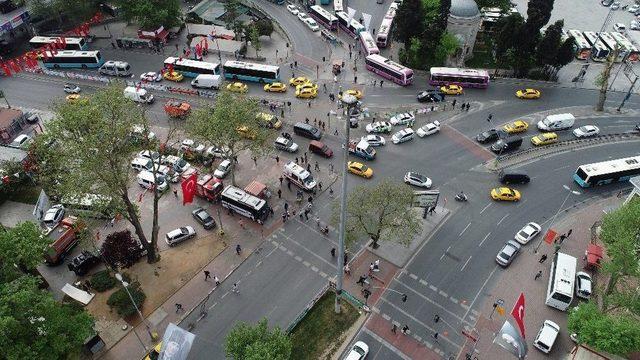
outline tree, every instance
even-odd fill
[[[273,24],[271,20],[264,18],[266,19],[261,19],[256,21],[254,24],[257,29],[260,36],[268,36],[270,37],[274,30],[274,28]]]
[[[123,231],[115,232],[108,235],[105,239],[101,247],[101,253],[105,261],[115,269],[120,267],[127,268],[131,266],[137,262],[141,255],[140,243],[134,238],[129,230],[125,230]]]
[[[247,29],[248,33],[246,37],[250,42],[251,40],[251,45],[253,46],[256,51],[256,56],[258,56],[258,54],[261,48],[260,36],[259,31],[256,25],[254,24],[255,25],[251,26]]]
[[[87,0],[74,2],[72,7],[67,0],[30,0],[25,3],[32,18],[39,19],[48,19],[55,17],[58,24],[59,28],[66,29],[70,28],[76,24],[86,20],[95,14],[98,10],[99,0]]]
[[[180,0],[152,0],[140,1],[118,0],[117,3],[123,17],[129,22],[136,21],[142,29],[154,30],[162,26],[169,28],[179,25],[181,21],[181,15]]]
[[[562,31],[564,24],[564,20],[559,20],[548,27],[545,32],[544,35],[538,45],[536,51],[536,60],[539,65],[555,65],[557,56],[561,43]]]
[[[577,334],[579,343],[585,343],[599,350],[622,356],[628,356],[632,353],[640,350],[640,321],[636,318],[632,318],[621,315],[606,314],[602,313],[596,304],[592,301],[573,308],[569,314],[568,325],[569,332]]]
[[[503,58],[507,51],[515,46],[518,39],[515,38],[514,34],[520,34],[524,24],[524,19],[520,14],[516,13],[502,18],[497,22],[497,34],[495,40],[495,44],[496,58],[499,59]]]
[[[242,34],[244,26],[239,20],[240,13],[239,9],[240,5],[239,0],[228,0],[224,3],[225,15],[224,20],[227,28],[232,29],[235,33],[236,37]]]
[[[44,251],[51,241],[49,237],[43,236],[38,226],[32,222],[21,222],[13,228],[0,232],[0,266],[2,266],[2,274],[0,278],[9,281],[16,277],[14,263],[23,274],[33,273],[37,266],[41,264]]]
[[[512,7],[511,2],[510,0],[476,0],[476,4],[480,9],[485,8],[499,8],[503,11],[501,12],[506,12]]]
[[[0,345],[3,354],[1,358],[10,359],[61,359],[73,357],[69,354],[79,353],[81,347],[87,337],[94,333],[93,326],[94,322],[89,314],[79,307],[57,302],[48,291],[38,289],[38,281],[35,277],[23,276],[15,280],[0,285]]]
[[[609,79],[611,74],[612,69],[619,52],[619,48],[617,44],[616,44],[613,50],[606,59],[605,65],[601,73],[599,74],[594,83],[600,87],[598,102],[595,109],[597,111],[603,111],[606,100],[609,83]]]
[[[214,144],[224,153],[224,157],[228,159],[234,159],[241,151],[250,150],[255,153],[260,153],[271,148],[268,143],[272,133],[267,129],[263,121],[256,116],[259,110],[257,100],[241,95],[237,96],[227,91],[223,91],[217,96],[216,106],[206,104],[192,112],[187,121],[187,130],[194,137],[203,142]],[[232,160],[231,176],[235,186],[235,167]]]
[[[444,64],[447,59],[452,55],[460,48],[460,44],[457,38],[452,34],[448,32],[444,32],[440,37],[440,41],[434,52],[434,64]]]
[[[239,323],[228,333],[225,343],[225,352],[227,357],[236,360],[258,360],[262,359],[281,360],[286,360],[290,357],[292,346],[290,338],[278,327],[270,331],[267,324],[267,319],[264,318],[254,326],[244,323]]]
[[[538,34],[544,25],[546,25],[550,19],[552,10],[553,10],[554,0],[529,0],[527,11],[527,24],[532,34]]]
[[[407,186],[388,179],[384,179],[374,186],[366,185],[359,185],[348,195],[346,214],[346,239],[348,244],[363,237],[368,237],[372,239],[372,247],[377,249],[379,240],[395,242],[407,245],[412,241],[413,237],[421,231],[422,226],[419,214],[412,209],[413,191]],[[333,212],[332,222],[338,223],[340,214],[338,203]]]
[[[396,17],[405,20],[396,22],[394,25],[393,37],[397,40],[404,44],[404,48],[407,49],[410,47],[412,38],[423,33],[424,27],[425,11],[423,7],[422,0],[406,0],[399,6],[396,13]]]
[[[131,284],[127,284],[128,294],[126,290],[122,288],[111,294],[107,302],[110,307],[115,308],[118,314],[123,317],[127,317],[137,313],[136,305],[140,310],[146,298],[146,296],[137,281]],[[132,303],[131,298],[135,301],[135,305]],[[128,297],[130,293],[132,297]]]
[[[117,82],[87,97],[82,101],[73,103],[67,102],[55,106],[57,117],[48,124],[48,131],[37,138],[34,150],[37,154],[40,178],[44,180],[49,192],[59,197],[78,198],[88,194],[94,194],[109,201],[94,204],[103,212],[123,215],[132,225],[138,238],[147,250],[147,259],[149,263],[158,262],[157,245],[158,227],[153,225],[150,242],[146,236],[142,227],[138,207],[130,195],[129,190],[132,180],[130,169],[130,159],[135,152],[142,149],[130,140],[131,126],[137,124],[148,130],[148,122],[144,115],[143,109],[124,97],[121,86]],[[154,225],[158,214],[157,198],[160,194],[158,190],[152,191],[154,198]],[[143,149],[150,149],[148,140]]]
[[[574,43],[575,39],[573,37],[569,37],[561,44],[556,55],[556,58],[554,62],[554,66],[558,68],[562,67],[568,64],[573,60],[575,53],[574,47]]]

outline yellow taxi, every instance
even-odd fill
[[[543,133],[538,135],[531,138],[531,143],[535,146],[540,146],[555,143],[558,141],[558,136],[556,133],[550,132],[552,133]]]
[[[311,82],[311,80],[303,76],[299,77],[292,78],[290,79],[289,84],[292,86],[296,86]]]
[[[441,92],[447,95],[458,95],[463,94],[463,90],[462,86],[453,84],[448,84],[450,85],[445,85],[440,88]]]
[[[520,89],[516,91],[516,97],[517,97],[521,99],[536,99],[540,98],[541,94],[540,90],[529,88],[525,88],[527,89]]]
[[[248,127],[246,126],[240,126],[236,128],[236,130],[241,137],[247,139],[253,140],[256,139],[256,133]]]
[[[521,197],[520,191],[506,187],[500,187],[492,189],[490,194],[493,200],[500,201],[519,201]]]
[[[89,100],[87,98],[82,96],[83,95],[75,94],[69,94],[71,95],[67,95],[65,99],[69,102],[72,103],[85,103]]]
[[[287,85],[283,83],[277,82],[273,82],[275,83],[264,85],[264,91],[269,92],[286,92],[287,90]]]
[[[165,71],[163,74],[163,78],[170,81],[179,82],[183,80],[184,78],[184,76],[180,73],[176,71]]]
[[[296,86],[296,90],[305,89],[310,88],[308,89],[312,89],[317,92],[318,88],[318,85],[311,82],[307,82],[300,85]]]
[[[228,91],[236,93],[247,93],[248,91],[248,87],[246,84],[239,82],[235,82],[227,85],[226,88]]]
[[[522,120],[517,120],[515,121],[507,124],[503,126],[503,130],[509,134],[519,133],[524,132],[528,129],[528,123]]]
[[[142,360],[157,360],[159,357],[162,345],[162,342],[158,342],[160,343],[156,344]]]
[[[353,96],[357,98],[358,100],[362,99],[363,95],[363,94],[360,90],[354,89],[350,89],[346,91],[345,90],[344,94],[348,94]],[[341,101],[342,97],[342,94],[339,94],[338,97]]]
[[[297,98],[306,99],[313,99],[317,97],[317,90],[313,88],[301,88],[296,90],[296,96]]]
[[[280,119],[276,116],[275,115],[261,112],[256,116],[259,121],[267,128],[272,129],[279,129],[282,127],[282,123]]]
[[[373,175],[373,170],[367,166],[361,163],[353,161],[349,161],[348,164],[348,171],[354,174],[368,179],[372,177]]]

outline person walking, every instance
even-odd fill
[[[176,198],[178,198],[178,191],[177,189],[173,189],[173,193]]]
[[[286,212],[282,214],[282,220],[284,224],[287,220],[287,216]]]
[[[288,190],[292,191],[291,190],[291,183],[289,180],[287,184]]]
[[[316,217],[316,223],[318,228],[320,228],[320,218],[318,217]]]
[[[544,260],[545,262],[547,258],[547,254],[543,254],[539,260],[539,263],[544,263]]]
[[[234,293],[239,294],[239,289],[237,283],[234,283],[232,287],[232,290],[230,290]]]
[[[236,251],[237,255],[240,255],[241,251],[241,247],[240,244],[237,244],[236,247]]]
[[[308,162],[308,158],[306,150],[304,153],[304,156],[305,162],[309,163]]]
[[[287,212],[289,208],[289,206],[287,202],[284,203],[284,208],[285,212]]]
[[[284,179],[281,175],[279,178],[280,185],[281,187]]]
[[[306,220],[310,220],[309,219],[308,215],[310,211],[309,209],[305,209],[304,211],[304,215]]]
[[[275,159],[277,164],[279,164],[280,159],[278,155],[276,155]]]
[[[406,335],[407,335],[407,334],[409,330],[409,329],[408,325],[405,324],[402,329],[402,333]]]
[[[244,222],[241,218],[238,222],[239,226],[244,230],[246,230],[246,228],[244,224]]]
[[[204,280],[206,281],[211,278],[210,272],[208,270],[204,270],[205,279]]]
[[[176,310],[176,314],[181,311],[183,311],[183,305],[180,303],[175,303]]]
[[[347,264],[343,267],[345,275],[350,276],[351,273],[350,268],[348,264]]]
[[[359,278],[359,280],[355,283],[360,285],[363,286],[365,285],[366,276],[365,275],[361,275]]]
[[[382,89],[383,85],[383,80],[380,80],[380,86]]]
[[[299,216],[300,221],[304,221],[304,215],[302,211],[301,213],[300,211]]]
[[[220,285],[220,281],[218,277],[216,276],[214,276],[213,279],[215,283],[216,286],[219,286]]]
[[[539,270],[541,271],[537,271],[539,272],[535,275],[534,280],[538,280],[542,275],[542,270]]]
[[[344,254],[343,261],[344,265],[347,265],[348,261],[348,256],[346,252]]]
[[[452,109],[456,109],[455,108],[457,101],[455,98],[452,102]]]
[[[569,238],[572,233],[572,229],[569,229],[569,230],[566,235],[566,238]]]
[[[335,247],[331,249],[331,254],[332,258],[334,258],[336,254],[336,250]]]
[[[320,171],[320,169],[318,161],[316,159],[314,166],[314,170],[316,171]]]
[[[322,191],[322,186],[323,188],[322,183],[323,182],[318,182],[318,185],[319,191]],[[319,169],[318,170],[319,172]]]
[[[307,165],[307,171],[311,172],[309,171],[311,171],[311,166],[308,162]]]
[[[397,326],[394,322],[392,325],[391,332],[392,330],[392,333],[396,334],[397,330]]]
[[[277,190],[278,198],[281,199],[282,192],[281,189],[279,189]]]
[[[257,166],[257,157],[255,156],[253,156],[252,159],[254,161],[254,165]]]

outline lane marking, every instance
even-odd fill
[[[517,208],[521,207],[528,199],[526,199],[518,203],[518,205],[516,205]]]
[[[489,232],[478,245],[480,248],[486,240],[491,234],[491,232]]]
[[[463,235],[464,232],[468,229],[471,224],[471,221],[462,231],[459,235],[459,237]]]
[[[499,225],[511,214],[507,214],[496,224]]]
[[[481,214],[493,204],[491,201],[490,203],[485,206],[480,212],[479,214]]]
[[[446,254],[447,254],[451,247],[450,245],[445,251],[441,257],[440,256],[440,260],[442,260]]]
[[[412,360],[411,358],[403,353],[397,348],[367,328],[363,326],[363,332],[375,339],[378,342],[400,357],[401,359],[406,360]]]
[[[409,277],[415,280],[419,279],[418,278],[418,276],[412,273],[411,274],[410,272]]]
[[[463,319],[466,318],[471,309],[486,285],[498,268],[498,265],[495,265],[494,268],[487,278],[484,282],[482,286],[475,296],[468,308],[463,317]]]
[[[472,256],[470,256],[463,266],[460,271],[464,271],[465,268],[469,262],[471,260]]]

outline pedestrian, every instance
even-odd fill
[[[314,170],[316,171],[320,171],[320,169],[318,161],[316,159],[314,166]]]
[[[542,270],[539,270],[541,271],[537,271],[539,272],[535,275],[534,280],[538,280],[542,275]]]
[[[322,191],[322,182],[318,182],[318,185],[319,191]]]
[[[559,239],[558,243],[561,244],[562,244],[565,239],[566,239],[566,235],[564,234],[562,234]]]
[[[309,171],[311,171],[311,166],[308,162],[307,165],[307,171],[311,172]]]
[[[233,158],[236,164],[238,164],[238,159],[237,155],[234,155]]]
[[[326,122],[323,121],[322,124],[322,130],[325,131],[326,129]]]
[[[280,159],[278,155],[276,155],[275,159],[277,164],[279,164],[279,161]]]
[[[470,103],[467,103],[466,107],[466,111],[468,112],[470,108]]]
[[[338,133],[337,127],[334,132],[335,137],[336,136],[339,136],[339,131]]]
[[[308,158],[306,150],[304,153],[305,162],[308,162]]]
[[[290,191],[291,191],[291,183],[292,182],[288,181],[287,186]]]
[[[183,307],[181,303],[176,303],[175,305],[176,309],[176,313],[181,312],[179,311],[183,311]]]
[[[309,119],[307,116],[305,119],[305,123],[308,124],[309,124]]]
[[[374,264],[374,271],[379,271],[380,260],[378,259],[376,259],[373,264]]]
[[[488,121],[491,121],[493,117],[493,115],[491,112],[488,116]]]
[[[349,59],[352,59],[352,52],[350,49],[349,54]]]
[[[214,281],[216,286],[219,286],[220,285],[220,281],[218,277],[216,276],[215,275],[213,279]]]
[[[336,250],[335,247],[331,249],[331,254],[332,258],[334,258],[336,254]]]
[[[288,211],[289,207],[289,206],[287,202],[286,203],[285,201],[284,206],[285,211]]]
[[[281,109],[281,117],[284,117],[284,109],[285,108]]]
[[[285,223],[287,219],[287,214],[285,213],[282,214],[282,219],[283,223]]]
[[[357,78],[358,80],[357,76],[354,76],[354,83],[357,83]]]
[[[313,203],[313,198],[314,197],[310,196],[308,198],[308,203],[311,204]]]
[[[370,263],[369,271],[369,275],[372,275],[374,271],[374,264],[372,263]]]
[[[350,276],[350,268],[348,264],[345,264],[343,268],[345,275]]]
[[[114,42],[111,42],[112,48],[115,49],[116,49],[116,46]]]
[[[408,325],[405,324],[402,329],[402,333],[406,335],[409,329]]]
[[[456,109],[455,108],[457,101],[455,98],[452,102],[452,109]]]
[[[356,283],[356,284],[360,284],[362,286],[366,285],[365,284],[366,277],[365,275],[361,275],[359,278],[359,279]]]
[[[176,198],[178,198],[178,191],[177,189],[173,189],[173,193]]]
[[[311,105],[311,100],[309,100],[308,102],[308,106],[310,109]]]
[[[257,158],[258,157],[254,156],[252,158],[254,162],[254,165],[257,166]]]
[[[230,290],[234,293],[239,294],[239,291],[237,283],[234,283],[232,287],[232,290]]]
[[[402,294],[401,300],[403,303],[407,301],[407,294]]]
[[[239,226],[244,230],[246,230],[246,229],[244,225],[244,222],[241,218],[238,222]]]
[[[318,217],[316,217],[316,223],[318,228],[320,228],[320,218]]]
[[[293,63],[290,63],[290,69],[293,70]]]
[[[278,198],[281,199],[282,192],[281,189],[278,189],[277,194],[278,194]]]
[[[297,69],[298,65],[297,61],[294,61],[294,67],[296,67]]]
[[[572,233],[572,229],[569,229],[568,234],[567,232],[566,238],[570,238],[569,237]]]
[[[334,167],[332,163],[330,163],[329,166],[330,172],[333,172],[334,171]]]
[[[241,251],[241,247],[240,244],[237,244],[236,247],[236,251],[237,255],[240,255]]]
[[[394,323],[393,322],[392,327],[391,329],[392,333],[396,334],[397,329],[397,325]]]
[[[299,157],[295,157],[294,162],[295,160],[296,165],[297,164],[299,163],[298,158]]]
[[[323,83],[323,89],[324,93],[327,93],[327,90],[326,83]]]
[[[380,86],[382,89],[383,85],[383,80],[380,80]]]
[[[283,181],[284,180],[282,176],[279,177],[280,187],[282,185]]]
[[[348,256],[346,252],[345,251],[343,259],[344,265],[347,265],[348,261]]]
[[[205,279],[204,280],[206,281],[211,278],[210,272],[208,270],[204,270]]]
[[[539,260],[539,263],[544,263],[544,260],[545,262],[547,258],[547,254],[543,254]]]
[[[310,211],[309,209],[305,209],[304,211],[304,215],[306,220],[309,220],[308,213],[309,215]]]
[[[431,206],[428,211],[429,213],[429,215],[433,215],[433,214],[435,211],[435,206]]]
[[[300,221],[304,221],[303,214],[303,212],[300,212],[299,215]]]
[[[114,227],[116,218],[115,217],[111,219],[110,222],[111,227]]]

